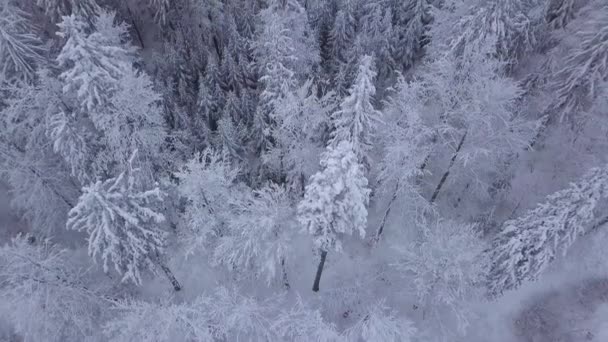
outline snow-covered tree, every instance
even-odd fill
[[[376,128],[380,122],[381,118],[381,113],[375,109],[372,103],[376,90],[373,81],[376,76],[374,68],[373,58],[369,56],[364,56],[361,60],[357,77],[354,84],[349,90],[349,94],[342,102],[339,110],[332,114],[333,123],[336,129],[332,132],[330,144],[337,145],[344,141],[348,141],[352,143],[352,148],[361,162],[366,166],[370,166],[369,153],[372,147],[372,139]]]
[[[364,238],[367,219],[367,207],[370,191],[367,186],[368,182],[354,152],[352,143],[344,141],[334,146],[330,146],[322,156],[320,162],[322,170],[312,176],[306,188],[304,197],[298,206],[298,219],[300,223],[313,237],[315,245],[321,252],[321,259],[312,291],[318,291],[320,278],[327,252],[331,250],[342,251],[341,236],[346,234],[351,235],[356,232]]]
[[[414,340],[417,331],[409,320],[397,317],[396,313],[387,306],[385,300],[381,300],[369,306],[365,315],[352,326],[344,332],[350,341],[364,341],[368,342],[377,341],[398,341],[409,342]]]
[[[475,231],[475,226],[441,219],[434,219],[425,226],[421,227],[421,236],[419,240],[408,244],[396,244],[395,248],[399,253],[399,260],[392,265],[401,272],[402,276],[412,280],[424,316],[430,316],[441,315],[446,307],[456,319],[459,329],[465,329],[468,324],[468,316],[467,301],[475,298],[478,293],[485,275],[485,267],[483,259],[484,244]]]
[[[424,86],[423,99],[434,98],[433,102],[425,105],[429,118],[434,117],[433,129],[437,131],[439,144],[442,148],[435,147],[435,151],[440,154],[447,153],[446,157],[450,162],[441,177],[430,198],[430,202],[434,202],[452,173],[465,171],[468,175],[475,174],[476,189],[485,189],[490,181],[487,177],[494,170],[497,160],[512,153],[516,153],[528,146],[528,141],[533,134],[536,123],[523,118],[518,110],[517,101],[521,93],[521,89],[516,81],[505,76],[501,69],[504,64],[493,58],[488,58],[487,51],[493,48],[487,44],[480,50],[466,50],[462,61],[458,61],[447,54],[434,60],[426,66],[426,71],[422,74],[421,81]],[[461,167],[455,169],[454,164]]]
[[[537,43],[536,31],[535,27],[541,19],[537,17],[539,12],[535,7],[536,2],[523,0],[477,0],[472,2],[464,0],[451,0],[449,6],[442,6],[437,14],[431,29],[432,40],[435,52],[449,51],[457,56],[462,56],[465,49],[477,49],[488,41],[493,41],[493,47],[489,52],[493,57],[516,65],[520,58],[534,49]]]
[[[87,33],[87,25],[83,18],[73,15],[63,17],[62,23],[58,24],[60,29],[57,34],[67,40],[56,60],[64,70],[59,78],[65,83],[63,90],[65,94],[75,93],[80,107],[89,112],[104,108],[113,94],[118,91],[121,77],[131,69],[131,55],[133,51],[117,44],[115,37],[107,36],[100,32]],[[112,13],[104,13],[100,18],[106,15],[114,17]]]
[[[337,342],[345,339],[338,332],[335,325],[326,321],[318,310],[314,310],[308,307],[299,296],[296,304],[289,308],[282,310],[273,321],[271,328],[277,335],[286,340],[297,342],[305,342],[309,341],[320,342]]]
[[[263,33],[259,39],[256,49],[261,67],[260,74],[260,82],[264,87],[260,95],[260,102],[258,106],[254,128],[256,132],[259,148],[261,152],[266,152],[274,145],[274,139],[272,136],[272,132],[279,118],[276,112],[277,103],[284,99],[296,86],[295,72],[290,67],[289,61],[292,59],[297,59],[291,38],[287,33],[288,29],[284,27],[283,23],[274,19],[275,17],[268,14]]]
[[[304,80],[311,75],[313,67],[319,62],[319,55],[309,28],[305,10],[298,2],[293,0],[285,1],[273,0],[260,14],[260,18],[263,24],[263,29],[255,43],[255,48],[260,77],[259,81],[263,86],[254,123],[254,129],[256,133],[256,148],[264,154],[274,147],[276,140],[272,133],[282,119],[277,112],[278,102],[282,101],[292,92],[296,90],[299,80]]]
[[[108,309],[113,303],[112,297],[105,295],[102,282],[91,284],[88,272],[83,272],[81,267],[86,266],[75,263],[82,256],[62,248],[48,240],[41,240],[31,235],[20,235],[10,240],[10,242],[0,247],[0,309],[7,320],[24,339],[39,341],[55,341],[80,340],[99,337],[100,322],[104,319]]]
[[[156,303],[151,303],[140,301],[130,301],[121,303],[117,308],[118,315],[105,326],[105,331],[110,340],[115,342],[136,340],[144,342],[160,341],[191,340],[210,342],[219,340],[286,341],[294,341],[335,342],[343,340],[333,324],[326,323],[318,311],[310,309],[299,300],[294,306],[281,300],[263,301],[241,294],[239,290],[219,287],[215,292],[201,295],[191,301],[176,304],[166,300]]]
[[[575,117],[586,111],[598,95],[599,85],[608,79],[608,4],[602,4],[592,5],[585,9],[585,16],[578,19],[574,34],[577,45],[560,63],[560,67],[553,76],[552,87],[555,91],[555,98],[547,111],[551,117],[550,121],[560,121],[567,119],[572,122],[576,121]]]
[[[395,202],[399,199],[408,203],[407,211],[413,215],[418,215],[417,211],[422,206],[426,206],[426,201],[422,197],[419,184],[419,178],[428,173],[426,169],[434,145],[433,140],[436,133],[425,119],[425,108],[424,85],[419,79],[408,83],[403,77],[399,77],[395,92],[386,103],[384,114],[386,119],[381,128],[384,135],[380,138],[384,151],[384,155],[377,168],[380,185],[377,191],[390,197],[374,239],[377,242],[383,232],[388,217]]]
[[[310,79],[293,92],[289,93],[285,99],[279,103],[276,111],[281,119],[278,123],[273,134],[276,138],[276,144],[265,157],[269,165],[282,165],[286,180],[290,190],[300,193],[303,192],[306,180],[318,170],[319,156],[324,148],[325,133],[330,125],[330,113],[336,108],[336,98],[334,92],[329,92],[321,97],[317,97],[317,88]]]
[[[489,277],[489,290],[491,295],[499,295],[505,291],[515,289],[525,281],[536,280],[553,260],[560,255],[564,255],[578,238],[593,228],[596,219],[595,210],[601,200],[607,196],[608,187],[608,171],[606,167],[592,169],[576,183],[571,183],[569,187],[548,196],[545,202],[541,203],[518,218],[504,222],[502,231],[495,239],[492,247],[489,251],[492,261],[492,265]]]
[[[60,111],[62,106],[61,98],[56,95],[61,92],[61,85],[45,70],[40,70],[34,84],[17,83],[12,87],[4,88],[3,108],[0,113],[0,176],[9,187],[12,208],[23,217],[37,234],[52,234],[58,229],[64,229],[67,211],[74,205],[79,195],[80,184],[70,174],[71,165],[66,166],[62,157],[53,152],[54,143],[49,141],[47,119]]]
[[[356,24],[354,16],[354,10],[350,4],[350,1],[347,1],[345,6],[337,12],[335,18],[332,29],[329,34],[332,54],[337,63],[336,68],[341,64],[348,62],[348,51],[354,42],[356,34]]]
[[[235,267],[252,272],[257,276],[265,277],[269,284],[280,275],[284,287],[290,287],[287,271],[289,260],[290,241],[295,229],[294,211],[287,193],[285,189],[275,184],[269,184],[258,190],[252,191],[245,189],[229,199],[229,210],[226,214],[226,225],[229,231],[219,238],[213,257],[214,263],[223,264],[231,268]]]
[[[34,25],[30,21],[27,14],[18,7],[18,2],[11,0],[2,0],[0,3],[0,79],[12,79],[12,78],[28,80],[34,78],[37,67],[45,62],[45,49],[40,39],[34,32]]]
[[[133,150],[139,150],[138,157],[148,162],[158,161],[160,148],[167,136],[165,123],[160,105],[161,95],[154,90],[152,81],[146,73],[130,68],[121,75],[119,88],[117,92],[107,99],[109,105],[104,110],[104,114],[91,116],[94,126],[104,134],[104,153],[108,154],[114,163],[125,164],[128,160]],[[103,164],[98,167],[103,169]]]
[[[407,82],[404,78],[400,78],[396,87],[396,91],[387,102],[384,114],[386,118],[382,128],[384,133],[382,139],[385,153],[379,167],[380,178],[387,189],[398,183],[404,184],[409,183],[422,173],[421,168],[432,149],[431,142],[434,132],[425,120],[425,105],[423,96],[424,86],[419,80]]]
[[[407,68],[412,66],[424,45],[428,43],[428,31],[431,20],[431,4],[429,0],[409,0],[405,1],[393,0],[391,2],[393,27],[390,44],[390,51],[395,62],[402,68]]]
[[[71,174],[77,178],[81,182],[85,182],[89,180],[88,164],[90,157],[90,148],[87,144],[87,140],[83,131],[79,127],[73,115],[61,111],[50,117],[48,124],[48,133],[49,137],[53,142],[53,147],[54,151],[62,156],[71,169]]]
[[[225,214],[228,210],[228,204],[232,196],[232,189],[239,170],[231,166],[229,162],[225,161],[220,153],[207,148],[202,153],[198,154],[185,165],[182,171],[175,174],[180,181],[179,192],[188,202],[184,215],[186,230],[182,237],[186,253],[193,253],[197,250],[206,250],[213,247],[213,239],[227,233],[224,220]]]
[[[206,150],[194,159],[188,162],[183,171],[176,174],[180,181],[179,191],[188,201],[185,211],[185,229],[182,239],[188,252],[204,251],[208,252],[212,264],[226,266],[229,270],[237,271],[246,276],[263,277],[269,284],[280,276],[284,285],[288,287],[287,270],[289,259],[290,240],[295,230],[294,214],[288,194],[284,188],[274,184],[268,184],[257,190],[252,190],[244,184],[240,184],[236,180],[238,169],[231,167],[219,153],[210,150]]]
[[[122,281],[131,281],[138,285],[142,283],[142,271],[153,270],[158,266],[162,267],[163,271],[167,272],[160,259],[166,244],[166,234],[159,226],[165,219],[163,215],[157,211],[157,207],[164,195],[158,187],[148,190],[143,190],[138,169],[133,166],[136,151],[134,152],[126,171],[117,176],[103,181],[97,181],[83,188],[83,192],[76,206],[70,210],[67,228],[88,233],[88,244],[90,257],[102,259],[104,272],[108,272],[112,263],[114,268],[122,277]],[[170,274],[167,274],[176,290],[181,287]]]
[[[391,79],[392,74],[397,67],[391,52],[391,38],[393,37],[392,16],[391,10],[384,7],[384,3],[379,1],[364,5],[366,13],[361,20],[361,28],[360,32],[362,48],[365,54],[374,55],[379,76],[378,79]]]

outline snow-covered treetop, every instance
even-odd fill
[[[335,145],[339,144],[343,141],[350,141],[354,151],[361,162],[365,165],[369,165],[369,152],[372,146],[372,140],[375,129],[381,121],[381,112],[375,109],[372,103],[373,102],[376,91],[373,81],[376,75],[372,56],[363,56],[360,63],[357,76],[353,85],[349,90],[349,94],[342,102],[339,110],[332,115],[333,122],[335,129],[330,140],[330,144]]]

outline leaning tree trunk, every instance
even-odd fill
[[[324,265],[326,259],[327,251],[323,250],[321,252],[321,257],[316,274],[312,290],[314,291],[312,292],[317,292],[319,291],[319,287],[321,276],[323,271]]]
[[[388,204],[381,221],[376,233],[376,234],[372,239],[371,244],[372,246],[378,243],[383,232],[386,221],[391,211],[392,205],[394,202],[396,200],[400,185],[401,184],[397,183],[395,189],[391,198]]]
[[[397,197],[400,188],[400,184],[398,181],[390,201],[389,202],[383,216],[380,224],[374,237],[371,242],[371,246],[373,246],[379,241],[384,229],[385,224],[388,217],[391,211],[392,206]],[[419,169],[422,173],[425,169],[431,156],[430,152],[425,158],[423,162],[420,166]]]
[[[141,33],[133,15],[133,14],[128,4],[126,4],[126,7],[128,15],[129,15],[132,22],[133,29],[134,29],[137,36],[142,49],[144,49],[145,48],[143,39]]]
[[[431,204],[434,203],[440,191],[444,185],[448,177],[458,155],[465,141],[468,132],[465,131],[465,132],[460,141],[450,161],[449,165],[447,169],[441,178],[431,197],[430,201],[429,201]]]
[[[159,255],[157,255],[156,262],[156,263],[162,270],[170,282],[173,287],[175,291],[179,291],[183,288],[182,287],[181,285],[165,262],[163,261]]]

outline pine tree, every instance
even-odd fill
[[[70,114],[61,111],[49,118],[48,131],[49,138],[53,141],[53,147],[54,151],[62,156],[71,169],[71,174],[77,178],[81,182],[85,182],[89,180],[89,172],[88,168],[90,148],[87,143],[84,132],[80,130],[74,117]]]
[[[321,163],[322,170],[312,176],[307,186],[303,200],[298,204],[298,219],[301,225],[313,236],[315,245],[321,252],[321,261],[318,268],[313,291],[318,291],[320,279],[326,256],[329,250],[341,251],[342,247],[340,238],[344,234],[352,235],[354,231],[364,238],[367,219],[367,206],[370,192],[367,186],[367,180],[354,152],[352,143],[344,141],[334,146],[330,146],[322,156]]]
[[[45,49],[37,35],[33,31],[33,25],[28,19],[26,13],[17,7],[17,2],[12,0],[2,0],[0,3],[0,79],[13,79],[30,80],[35,77],[35,72],[38,66],[45,63]]]
[[[372,57],[368,56],[363,56],[355,82],[349,91],[349,94],[342,102],[339,110],[332,114],[333,123],[335,127],[330,143],[334,145],[338,144],[342,141],[348,141],[352,143],[353,149],[360,161],[369,168],[370,163],[369,156],[369,152],[372,146],[372,139],[375,129],[380,121],[381,113],[375,109],[372,103],[376,91],[373,81],[376,76]]]
[[[133,150],[139,150],[138,158],[148,163],[158,163],[160,149],[167,135],[165,122],[162,111],[160,94],[154,90],[152,81],[148,75],[131,68],[124,71],[120,79],[119,90],[108,99],[108,104],[102,115],[91,115],[91,119],[97,130],[103,133],[105,146],[102,154],[107,154],[108,159],[119,165],[124,165],[128,160]],[[97,168],[103,169],[103,164]]]
[[[351,6],[345,6],[345,8],[340,9],[336,14],[334,23],[330,35],[330,40],[332,48],[332,54],[338,63],[345,63],[348,61],[347,52],[354,42],[356,34],[356,24],[353,10]]]
[[[289,60],[297,58],[294,51],[291,37],[287,36],[288,29],[284,27],[282,22],[276,20],[274,16],[271,16],[271,13],[266,14],[267,22],[265,23],[264,30],[256,48],[259,58],[259,62],[262,67],[260,71],[260,81],[264,88],[260,95],[260,101],[256,114],[256,119],[254,128],[258,137],[256,138],[258,146],[254,146],[262,153],[266,152],[274,145],[274,139],[272,136],[272,131],[280,119],[277,115],[276,111],[277,103],[286,97],[288,93],[294,89],[296,85],[295,72],[289,68]]]
[[[427,32],[431,21],[431,5],[429,0],[413,0],[401,1],[391,1],[392,15],[392,23],[393,27],[391,39],[390,50],[393,60],[403,69],[411,67],[423,48],[428,42]]]
[[[521,57],[533,51],[537,43],[536,31],[535,27],[540,19],[535,17],[536,11],[534,2],[522,0],[476,0],[473,5],[466,1],[457,1],[455,9],[445,7],[441,9],[432,29],[433,42],[435,51],[439,52],[447,50],[458,56],[462,56],[465,50],[478,49],[483,46],[489,41],[493,41],[494,47],[488,52],[495,58],[509,63],[504,66],[512,66],[517,64]]]
[[[576,183],[571,183],[569,187],[548,196],[545,202],[530,210],[518,218],[504,222],[502,231],[495,239],[490,253],[492,262],[489,278],[489,291],[492,296],[501,295],[504,291],[516,289],[525,281],[531,281],[536,280],[554,259],[560,255],[564,255],[580,236],[589,231],[595,222],[595,211],[599,201],[607,196],[608,187],[608,168],[593,168]]]
[[[378,69],[378,80],[390,79],[396,68],[395,62],[391,52],[391,37],[393,36],[392,15],[390,8],[385,10],[382,3],[378,2],[374,2],[365,6],[368,13],[362,17],[362,27],[359,34],[361,37],[364,54],[374,55]]]
[[[83,192],[76,206],[70,210],[69,217],[67,224],[68,229],[87,232],[89,235],[88,239],[89,255],[94,258],[98,257],[102,260],[104,272],[109,272],[110,264],[114,264],[114,268],[122,277],[122,281],[131,281],[139,286],[142,282],[141,272],[147,269],[154,270],[156,266],[160,266],[170,279],[176,291],[181,288],[166,266],[159,260],[166,244],[166,234],[157,226],[165,220],[163,215],[157,212],[156,208],[164,195],[158,187],[150,190],[142,190],[138,173],[140,169],[134,168],[133,163],[137,153],[134,152],[126,171],[115,177],[102,181],[97,181],[83,188]]]
[[[33,85],[20,82],[9,88],[4,88],[3,108],[0,113],[0,176],[10,189],[11,208],[21,215],[35,233],[44,235],[49,234],[55,235],[57,230],[65,227],[66,213],[75,203],[79,195],[80,184],[70,174],[71,165],[66,165],[65,159],[53,152],[54,142],[48,139],[48,119],[63,109],[61,99],[57,94],[61,92],[61,85],[47,70],[40,70]]]
[[[330,124],[330,113],[336,108],[336,95],[331,91],[321,97],[317,96],[317,88],[313,84],[312,80],[309,80],[281,101],[277,108],[277,113],[281,120],[273,133],[276,138],[276,144],[265,157],[269,165],[282,165],[285,175],[285,179],[290,190],[302,194],[307,179],[318,170],[319,156],[324,148],[324,136]]]
[[[65,94],[75,93],[81,108],[91,113],[96,109],[103,108],[107,105],[108,99],[114,92],[118,91],[121,77],[130,70],[131,66],[130,50],[116,44],[115,40],[98,32],[86,34],[87,24],[79,17],[72,15],[63,17],[62,23],[58,24],[60,29],[58,35],[67,40],[57,58],[58,64],[66,70],[59,77],[65,84],[63,90]]]
[[[586,9],[586,15],[578,21],[579,25],[574,33],[578,44],[564,59],[560,69],[554,74],[551,86],[555,91],[557,97],[547,110],[551,117],[550,122],[567,119],[574,122],[574,116],[587,110],[598,94],[598,88],[601,83],[608,80],[608,4],[591,6]]]

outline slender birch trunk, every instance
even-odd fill
[[[465,132],[460,141],[450,161],[449,165],[447,169],[441,178],[431,197],[430,201],[429,201],[431,204],[434,203],[438,196],[448,177],[458,155],[465,141],[468,132]]]
[[[323,271],[324,265],[326,259],[327,251],[323,250],[321,252],[321,257],[317,270],[312,290],[314,291],[312,292],[317,292],[319,291],[319,287],[321,276]]]

